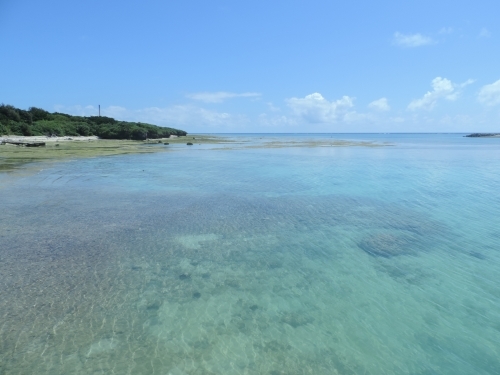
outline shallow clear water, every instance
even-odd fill
[[[177,148],[166,153],[95,158],[45,165],[35,175],[0,173],[0,374],[459,374],[500,374],[500,139],[471,139],[456,135],[363,135],[275,135],[276,139],[329,138],[390,142],[392,146],[211,150],[206,147]]]

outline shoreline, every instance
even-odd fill
[[[56,136],[52,137],[44,136],[29,136],[7,135],[2,135],[0,138],[0,143],[17,142],[34,142],[32,143],[41,142],[45,142],[50,143],[54,142],[77,141],[91,141],[100,139],[96,136],[66,136],[60,137]]]
[[[211,148],[211,150],[225,150],[271,148],[322,147],[384,147],[390,145],[362,141],[358,142],[335,139],[321,140],[278,140],[272,137],[260,137],[256,143],[253,137],[238,139],[226,136],[189,134],[185,136],[178,136],[172,135],[168,138],[141,140],[119,140],[101,139],[96,136],[72,136],[56,137],[4,135],[0,136],[0,172],[9,172],[24,168],[31,163],[37,164],[41,162],[56,162],[84,158],[118,155],[163,152],[179,150],[181,145],[189,148],[195,145],[204,145],[221,146]],[[26,145],[38,144],[39,147],[30,147]]]
[[[500,133],[473,133],[469,134],[464,136],[464,137],[477,138],[500,138]]]
[[[132,140],[117,140],[101,139],[96,136],[75,136],[55,137],[2,135],[0,139],[0,172],[10,172],[25,166],[30,163],[43,162],[55,162],[83,158],[130,154],[135,154],[173,151],[168,145],[179,145],[193,142],[200,144],[216,144],[225,141],[222,137],[204,136],[172,136],[168,138],[154,139],[142,141]],[[45,143],[40,147],[28,147],[16,143]]]

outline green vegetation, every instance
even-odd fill
[[[149,124],[118,121],[110,117],[98,116],[83,117],[81,116],[73,116],[61,113],[50,113],[42,109],[32,107],[27,110],[22,110],[9,105],[2,104],[0,107],[0,135],[4,134],[28,136],[89,136],[94,135],[104,139],[123,139],[138,140],[167,138],[171,135],[184,136],[188,133],[184,131],[166,127],[161,127]]]

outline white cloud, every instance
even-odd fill
[[[152,107],[139,110],[135,113],[139,118],[147,119],[153,123],[161,125],[174,126],[173,123],[180,127],[193,126],[193,125],[200,126],[227,126],[231,121],[233,116],[226,112],[219,112],[193,106],[185,105],[178,105],[164,108]]]
[[[97,106],[89,105],[85,106],[77,105],[68,107],[66,106],[60,105],[56,105],[55,104],[54,109],[56,112],[65,113],[78,116],[98,116],[99,114],[99,110]],[[111,117],[111,116],[100,113],[104,116],[106,116]]]
[[[439,30],[439,34],[449,34],[453,33],[453,28],[449,27],[444,27]]]
[[[104,116],[115,118],[122,118],[123,116],[127,116],[127,109],[123,107],[117,106],[110,106],[106,108],[101,108],[101,115]]]
[[[292,112],[292,114],[301,120],[310,123],[333,123],[346,118],[346,116],[349,112],[349,109],[353,107],[353,98],[344,95],[341,99],[331,102],[327,100],[319,93],[314,93],[302,98],[291,98],[286,101]]]
[[[487,29],[483,27],[480,32],[479,35],[479,37],[487,38],[491,36],[491,34]]]
[[[500,104],[500,80],[493,83],[483,86],[479,92],[478,97],[478,101],[485,105],[492,106]]]
[[[283,115],[278,116],[274,115],[270,115],[266,113],[263,113],[258,116],[258,123],[266,129],[283,130],[289,128],[289,126],[294,126],[299,124],[293,119]]]
[[[201,92],[199,93],[194,93],[186,95],[188,98],[200,101],[207,103],[219,103],[224,101],[228,99],[240,97],[252,98],[256,98],[261,96],[261,94],[252,92],[241,93],[223,92]]]
[[[384,97],[369,103],[368,107],[371,109],[377,110],[380,111],[389,111],[390,109],[387,98]]]
[[[407,34],[407,35],[396,32],[394,35],[394,41],[393,39],[394,44],[404,47],[417,47],[432,44],[436,43],[432,38],[424,36],[419,33],[413,34]]]
[[[161,126],[180,128],[189,132],[196,131],[212,130],[217,129],[218,131],[229,130],[236,130],[241,127],[246,126],[249,122],[246,116],[242,115],[235,115],[225,112],[218,112],[190,105],[177,105],[163,108],[157,107],[151,107],[133,110],[118,106],[101,107],[101,115],[114,118],[117,120],[137,122],[149,123]],[[68,107],[57,105],[54,110],[60,112],[83,116],[98,116],[98,108],[95,106],[72,106]]]
[[[451,101],[455,100],[459,97],[462,88],[474,82],[474,81],[470,79],[465,82],[461,84],[455,84],[445,78],[437,77],[432,80],[432,86],[433,90],[426,93],[422,98],[413,100],[408,106],[408,109],[413,110],[423,109],[430,110],[435,106],[438,100],[443,99],[449,100]]]
[[[394,117],[389,120],[393,121],[395,123],[403,123],[407,120],[403,117],[399,116],[395,117]]]
[[[274,106],[274,105],[272,102],[268,102],[267,104],[270,111],[275,112],[277,112],[281,110],[279,107]]]

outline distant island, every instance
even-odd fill
[[[103,116],[92,116],[88,117],[80,116],[74,116],[58,112],[50,113],[40,108],[32,107],[27,110],[18,109],[11,105],[6,105],[2,104],[0,107],[0,135],[39,136],[97,136],[103,139],[119,139],[138,140],[167,138],[171,135],[182,136],[188,135],[186,131],[167,127],[162,127],[145,123],[118,121],[112,118]]]
[[[500,137],[500,133],[473,133],[471,134],[464,136],[466,137]]]

